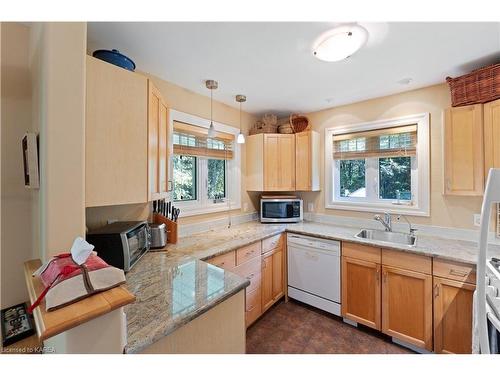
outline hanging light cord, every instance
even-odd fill
[[[213,125],[213,88],[210,89],[211,95],[211,117],[210,115],[211,121],[211,125]]]
[[[241,123],[242,125],[241,117],[241,113],[242,103],[240,100],[239,105],[239,119],[240,125],[239,123],[240,127],[240,133],[242,132],[241,129]]]

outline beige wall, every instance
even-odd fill
[[[26,301],[28,297],[25,285],[23,271],[23,263],[33,257],[33,250],[31,214],[31,206],[32,196],[35,192],[24,187],[23,164],[21,146],[21,139],[25,132],[31,130],[31,91],[29,67],[29,27],[20,24],[3,22],[1,26],[1,110],[1,234],[1,275],[0,304],[2,308]]]
[[[40,256],[43,260],[56,253],[69,250],[75,237],[84,235],[85,221],[84,196],[84,169],[85,91],[86,23],[34,23],[31,27],[30,54],[30,64],[33,89],[33,127],[40,132],[40,169],[41,175],[39,195],[35,205],[38,210],[36,221],[40,235]]]
[[[313,125],[313,129],[319,132],[321,136],[321,186],[324,187],[324,132],[325,128],[389,118],[426,112],[430,112],[431,154],[431,217],[413,217],[411,221],[420,224],[473,229],[472,214],[480,212],[482,197],[446,197],[442,195],[443,174],[442,141],[443,109],[450,106],[450,96],[448,88],[445,83],[412,91],[338,107],[308,114],[309,120]],[[314,202],[315,212],[333,215],[347,216],[359,218],[371,218],[374,214],[348,211],[325,209],[324,196],[324,191],[316,193],[302,193],[306,210],[308,202]]]
[[[151,79],[161,92],[169,108],[205,118],[210,118],[210,98],[193,92],[149,74],[143,73]],[[147,219],[150,212],[150,208],[148,204],[135,204],[118,206],[86,208],[86,220],[88,228],[94,228],[106,224],[107,219],[126,220],[142,220]],[[213,111],[213,117],[215,121],[239,128],[239,110],[235,108],[214,100]],[[245,202],[248,207],[247,213],[256,211],[252,199],[255,201],[255,193],[247,193],[244,180],[246,161],[245,148],[243,144],[241,157],[242,185],[241,199],[242,205],[242,210],[233,210],[231,213],[236,215],[244,212],[243,209]],[[227,212],[219,212],[219,213],[199,215],[182,218],[182,213],[178,223],[184,224],[210,220],[216,218],[227,217]],[[243,111],[242,118],[242,127],[245,134],[248,134],[248,130],[255,121],[255,117]]]

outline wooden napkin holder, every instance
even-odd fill
[[[177,223],[158,213],[154,213],[153,216],[153,222],[156,223],[160,224],[162,223],[166,225],[167,231],[167,243],[176,244],[178,240],[178,225]]]

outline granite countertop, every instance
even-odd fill
[[[416,246],[412,247],[364,239],[354,238],[361,228],[309,222],[293,224],[263,224],[254,221],[227,228],[221,228],[179,238],[179,244],[169,244],[165,248],[150,252],[143,257],[127,275],[127,287],[136,297],[136,302],[125,307],[127,315],[128,341],[126,353],[135,353],[177,329],[249,285],[248,280],[202,261],[220,255],[274,235],[285,232],[307,235],[328,239],[354,242],[472,264],[476,264],[477,254],[477,242],[451,239],[419,234]],[[500,256],[500,246],[490,244],[489,255]]]
[[[195,258],[179,254],[163,252],[147,253],[126,276],[128,290],[136,296],[136,302],[125,307],[125,311],[127,315],[127,328],[128,342],[125,349],[125,353],[136,353],[177,329],[248,286],[250,281]]]
[[[295,224],[263,224],[253,221],[228,228],[212,230],[181,238],[178,244],[167,246],[159,251],[188,255],[201,260],[206,260],[279,233],[286,232],[313,236],[321,238],[354,242],[368,245],[372,245],[450,260],[472,264],[476,264],[477,252],[477,241],[467,241],[417,234],[417,245],[412,247],[367,239],[359,239],[355,237],[361,228],[327,224],[306,221]],[[489,252],[493,255],[500,255],[500,245],[490,245]]]

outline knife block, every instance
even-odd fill
[[[161,224],[162,223],[166,225],[167,229],[167,243],[176,244],[178,240],[178,225],[177,223],[158,213],[154,213],[153,216],[153,222]]]

